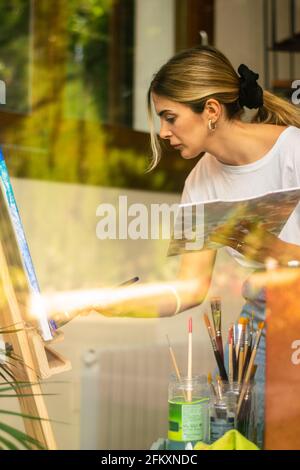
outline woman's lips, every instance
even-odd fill
[[[176,149],[178,149],[182,147],[182,144],[176,144],[178,145],[174,145],[172,146]]]

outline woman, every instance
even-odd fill
[[[160,146],[154,130],[152,102],[161,121],[160,137],[169,141],[185,160],[203,155],[188,177],[183,191],[182,202],[196,202],[213,199],[239,199],[261,195],[266,192],[300,186],[300,112],[296,107],[262,89],[257,82],[258,76],[244,65],[240,66],[237,73],[224,55],[213,47],[198,47],[180,53],[169,60],[154,76],[148,92],[148,109],[150,121],[153,156],[152,169],[156,166],[160,157]],[[170,316],[203,303],[209,289],[216,256],[216,249],[182,254],[180,270],[177,279],[170,283],[140,284],[115,290],[91,302],[100,313],[109,316],[155,317]],[[230,254],[244,265],[262,269],[268,257],[283,265],[288,265],[290,261],[300,260],[300,208],[296,208],[278,238],[267,232],[260,225],[238,224],[229,236],[221,231],[212,234],[212,239],[227,244]],[[246,300],[242,315],[250,317],[254,311],[256,326],[265,316],[265,290],[253,291],[249,283],[244,283],[243,294]],[[262,388],[264,383],[264,363],[265,341],[262,337],[257,358],[258,366],[256,378]],[[257,109],[251,123],[242,121],[244,108]],[[263,416],[263,402],[259,409]]]
[[[159,143],[154,131],[151,101],[161,122],[160,137],[168,141],[186,159],[202,156],[186,180],[182,198],[183,203],[205,201],[213,199],[239,199],[257,196],[271,191],[300,186],[300,111],[294,106],[262,89],[257,82],[258,76],[244,65],[239,66],[238,74],[224,55],[213,47],[198,47],[180,53],[169,60],[154,76],[148,92],[148,110],[150,119],[153,156],[152,169],[157,165],[160,157]],[[300,260],[300,207],[293,213],[278,238],[267,232],[260,225],[238,224],[229,236],[220,230],[212,235],[212,239],[227,245],[230,254],[245,266],[261,268],[269,257],[279,264],[288,265],[291,260]],[[205,287],[199,294],[198,300],[200,304],[209,286],[216,255],[215,249],[183,256],[180,277],[195,276]],[[246,282],[243,288],[243,295],[247,299],[241,315],[250,317],[254,311],[256,324],[265,318],[265,294],[263,289],[258,292],[251,289],[250,283]],[[264,363],[265,341],[263,336],[257,358],[259,365],[256,376],[262,390],[264,379]],[[242,122],[244,108],[257,109],[251,122]],[[263,413],[263,403],[259,411]],[[260,428],[260,444],[262,436]]]

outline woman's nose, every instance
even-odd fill
[[[165,126],[163,125],[165,124],[161,124],[160,130],[159,134],[162,139],[169,139],[171,136],[172,135],[170,130]]]

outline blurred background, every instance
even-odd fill
[[[97,208],[102,202],[117,205],[119,195],[126,195],[129,203],[178,203],[185,179],[197,160],[186,161],[165,144],[164,158],[153,172],[144,174],[151,158],[146,109],[146,93],[153,75],[163,63],[177,51],[206,42],[216,46],[229,57],[235,67],[243,62],[259,73],[262,86],[290,99],[292,81],[300,78],[300,1],[284,0],[1,0],[0,5],[1,28],[0,33],[0,142],[10,174],[42,292],[116,285],[134,276],[139,276],[142,281],[165,281],[177,275],[178,258],[166,258],[168,240],[100,240],[96,238]],[[96,315],[75,319],[64,328],[65,340],[56,348],[72,361],[73,370],[53,378],[64,383],[45,383],[45,391],[58,393],[57,397],[46,397],[50,418],[69,423],[53,425],[60,449],[98,448],[103,449],[148,449],[157,438],[167,436],[167,387],[171,367],[165,335],[169,335],[182,369],[186,368],[187,340],[187,319],[191,314],[195,319],[195,372],[208,374],[214,363],[201,313],[210,307],[206,304],[174,318],[160,320],[130,319],[109,319]],[[223,330],[226,338],[228,325],[236,319],[243,301],[239,289],[248,274],[220,249],[210,294],[221,295],[224,314]]]

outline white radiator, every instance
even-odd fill
[[[168,419],[168,386],[170,375],[173,371],[167,344],[114,350],[88,350],[83,354],[81,392],[81,449],[106,449],[111,450],[150,449],[152,443],[161,437],[167,437]],[[185,371],[186,367],[187,349],[187,344],[177,344],[173,346],[180,369]],[[197,365],[197,346],[193,345],[195,370],[203,372]]]

